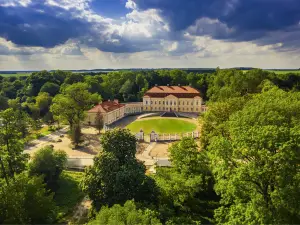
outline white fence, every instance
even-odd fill
[[[82,169],[87,166],[92,166],[94,162],[93,161],[94,156],[80,156],[78,157],[69,157],[67,160],[67,168],[72,169],[76,169],[80,168]]]
[[[157,134],[154,132],[153,131],[150,135],[150,140],[151,142],[166,141],[172,141],[181,140],[181,139],[186,137],[195,138],[199,138],[200,134],[197,130],[196,132],[181,133],[175,134]]]

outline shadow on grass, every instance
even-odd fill
[[[83,176],[82,172],[63,171],[61,175],[58,183],[59,187],[56,192],[54,199],[55,202],[58,207],[58,211],[57,220],[59,222],[64,222],[68,220],[72,215],[75,207],[77,204],[81,202],[84,197],[84,193],[81,190],[80,186],[80,182]]]

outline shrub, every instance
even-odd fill
[[[54,151],[53,147],[49,146],[46,146],[35,153],[29,165],[29,171],[30,175],[42,175],[44,176],[44,180],[47,185],[48,189],[54,190],[57,188],[57,184],[59,177],[61,173],[65,167],[67,162],[67,155],[64,151],[58,150],[59,151]]]

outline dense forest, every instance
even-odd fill
[[[233,69],[227,70],[218,69],[212,73],[201,73],[176,70],[122,71],[89,75],[59,71],[50,72],[44,71],[34,73],[27,77],[0,77],[0,223],[27,224],[57,223],[59,216],[55,200],[60,186],[59,180],[65,168],[67,157],[63,151],[54,151],[51,146],[41,149],[29,162],[29,156],[23,153],[24,145],[31,130],[38,129],[44,124],[64,123],[69,125],[70,133],[76,145],[80,134],[80,123],[84,118],[86,110],[104,99],[118,99],[125,102],[132,101],[140,101],[146,90],[155,85],[190,85],[200,90],[209,110],[200,116],[201,140],[185,139],[172,145],[169,150],[172,168],[157,168],[156,175],[147,175],[145,166],[135,158],[136,148],[136,139],[128,130],[114,129],[101,135],[101,150],[94,160],[94,165],[86,169],[80,184],[81,191],[93,201],[89,216],[89,224],[281,224],[300,224],[300,74],[277,74],[257,69],[245,72]]]

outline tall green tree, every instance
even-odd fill
[[[30,177],[25,173],[21,173],[15,177],[15,180],[11,180],[10,185],[1,183],[0,188],[0,224],[49,224],[55,221],[56,214],[56,208],[55,204],[53,200],[53,194],[49,194],[44,185],[43,179],[35,176]]]
[[[40,92],[36,98],[36,104],[39,109],[41,117],[42,116],[43,116],[49,112],[49,109],[52,102],[52,97],[48,94],[50,93],[44,92]]]
[[[53,97],[57,94],[59,93],[60,87],[58,84],[50,82],[47,82],[41,87],[40,92],[45,92],[49,94],[49,95]]]
[[[138,202],[155,203],[157,191],[154,181],[149,177],[145,175],[146,167],[140,162],[135,159],[136,147],[136,139],[128,130],[116,129],[107,132],[102,136],[101,141],[102,151],[94,159],[94,165],[86,169],[84,178],[82,182],[82,188],[89,196],[93,201],[93,205],[99,210],[101,206],[106,205],[111,206],[115,204],[123,204],[128,200],[133,199]]]
[[[247,102],[241,110],[231,115],[225,124],[228,135],[225,136],[218,134],[213,138],[208,148],[213,167],[213,172],[216,182],[215,189],[222,198],[221,202],[222,206],[215,213],[216,222],[224,224],[297,224],[300,220],[300,202],[298,197],[300,194],[299,188],[300,184],[299,168],[300,162],[300,93],[286,92],[271,86],[266,87],[268,88],[263,88],[264,92],[253,97],[253,99]]]
[[[122,224],[139,225],[143,224],[144,225],[158,225],[162,224],[157,217],[157,213],[154,212],[149,209],[141,210],[143,209],[137,209],[136,204],[132,201],[127,201],[124,205],[124,206],[117,204],[114,205],[110,208],[106,206],[107,207],[102,207],[101,209],[94,220],[89,223],[91,225],[109,225]]]
[[[51,111],[55,117],[68,121],[71,131],[73,126],[73,125],[77,124],[85,118],[85,112],[91,105],[91,94],[88,90],[88,85],[83,83],[76,83],[66,87],[61,94],[56,95],[53,99],[53,103],[50,108]]]
[[[104,119],[102,114],[98,111],[96,114],[95,123],[95,125],[98,130],[98,131],[100,135],[101,130],[103,129],[104,123]]]
[[[45,182],[48,188],[54,191],[56,190],[59,177],[63,170],[66,166],[67,160],[67,154],[63,151],[60,150],[54,151],[53,147],[49,146],[47,146],[37,151],[33,156],[29,164],[29,174],[32,176],[43,176]]]
[[[225,122],[227,121],[232,114],[242,109],[247,102],[251,99],[251,95],[247,97],[238,97],[230,98],[225,101],[217,102],[209,102],[207,105],[209,110],[205,113],[200,115],[199,121],[201,129],[201,134],[200,141],[202,148],[206,148],[211,141],[213,137],[217,135],[228,136]]]
[[[0,111],[3,110],[7,109],[9,107],[8,102],[8,98],[0,94]]]
[[[82,137],[81,128],[80,124],[73,124],[71,131],[71,132],[70,136],[73,144],[74,144],[75,148],[77,148],[81,142],[82,141],[81,139]]]
[[[13,178],[15,174],[23,171],[24,170],[29,157],[28,154],[23,154],[24,145],[21,139],[21,135],[20,131],[17,117],[18,117],[17,112],[12,109],[7,109],[7,110],[0,112],[1,123],[0,130],[0,149],[1,175],[5,177],[6,181],[8,181],[8,176]]]
[[[159,187],[161,192],[160,199],[160,206],[165,206],[160,210],[164,221],[180,221],[183,223],[196,224],[201,222],[208,223],[213,222],[213,212],[218,204],[219,197],[216,194],[213,189],[214,181],[210,170],[209,159],[204,151],[199,151],[199,148],[196,142],[190,138],[185,138],[178,142],[173,144],[169,150],[170,154],[170,159],[172,164],[172,168],[158,168],[155,178]]]

